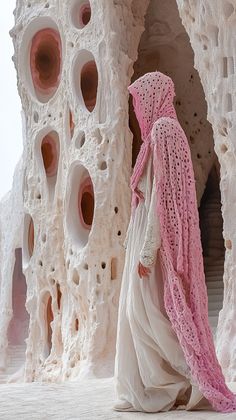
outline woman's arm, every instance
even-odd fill
[[[152,188],[151,199],[147,219],[147,223],[143,246],[140,253],[140,260],[141,264],[145,267],[151,267],[155,264],[157,252],[161,245],[160,228],[159,219],[157,214],[156,191],[156,181],[154,175]]]

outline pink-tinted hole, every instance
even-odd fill
[[[75,126],[72,113],[73,112],[69,111],[69,120],[70,130],[71,138],[73,137],[74,131]]]
[[[29,223],[28,232],[28,248],[29,256],[31,257],[33,255],[34,247],[34,224],[32,218],[31,218]]]
[[[83,67],[81,73],[81,89],[85,105],[90,112],[93,111],[94,108],[96,104],[97,93],[98,81],[98,75],[97,68],[96,64],[94,60],[87,62]]]
[[[58,167],[58,151],[57,146],[58,148],[57,142],[55,138],[55,135],[51,133],[50,135],[50,133],[44,137],[41,146],[41,150],[45,171],[47,176],[50,177],[56,175]]]
[[[35,88],[36,92],[46,95],[52,95],[58,87],[60,81],[61,69],[61,57],[62,53],[61,42],[59,32],[51,28],[47,28],[41,30],[35,34],[33,38],[30,53],[30,66],[33,83]]]
[[[83,226],[87,229],[91,229],[91,226],[93,222],[94,208],[94,192],[92,182],[90,178],[88,176],[81,185],[78,196],[78,208],[80,220]]]
[[[47,327],[48,331],[47,331],[49,350],[51,350],[52,344],[52,329],[51,324],[54,319],[52,307],[52,298],[53,297],[49,296],[47,306],[46,313],[47,311]]]
[[[91,8],[89,3],[87,3],[82,6],[80,10],[80,25],[82,26],[86,26],[89,22],[91,18]]]

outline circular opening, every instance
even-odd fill
[[[95,61],[90,61],[83,66],[81,74],[81,88],[84,101],[85,105],[90,112],[93,111],[94,108],[96,104],[97,91],[98,81],[98,76],[97,67]]]
[[[23,265],[24,269],[26,269],[32,256],[33,256],[35,245],[35,232],[34,223],[32,218],[30,214],[25,214],[24,219],[23,240],[23,249],[22,247],[23,253]]]
[[[74,82],[76,93],[80,101],[82,101],[89,112],[93,111],[96,105],[98,84],[98,73],[96,63],[93,56],[89,51],[84,50],[79,53],[75,62],[74,69]]]
[[[33,254],[34,248],[34,225],[33,220],[34,219],[30,218],[28,230],[28,250],[30,259]]]
[[[37,111],[35,111],[33,115],[34,122],[37,123],[38,123],[39,119],[39,115]]]
[[[33,36],[30,51],[30,69],[34,88],[38,99],[44,102],[53,96],[59,85],[61,72],[61,61],[62,51],[60,35],[58,31],[52,28],[46,28],[39,31]]]
[[[91,18],[91,8],[89,3],[86,4],[81,7],[81,10],[80,15],[81,21],[83,26],[86,26],[89,22]]]
[[[72,22],[76,28],[81,29],[87,25],[90,22],[91,18],[91,7],[89,1],[80,0],[79,2],[78,0],[74,2],[74,6],[72,8],[71,16]]]
[[[41,152],[44,166],[47,177],[51,177],[56,175],[57,174],[59,154],[59,143],[58,136],[56,132],[49,132],[43,139],[41,145]]]
[[[90,231],[92,227],[95,203],[94,200],[94,190],[91,178],[86,168],[82,165],[73,165],[69,178],[68,189],[67,195],[69,195],[67,202],[66,223],[69,234],[77,245],[80,247],[84,247],[87,243]]]
[[[106,170],[107,169],[107,165],[106,161],[104,161],[99,164],[99,169],[102,170]]]
[[[75,331],[77,332],[79,329],[79,321],[77,317],[75,320]]]
[[[75,147],[78,149],[80,149],[84,144],[86,140],[85,136],[85,132],[81,131],[83,132],[80,132],[75,141]]]
[[[79,215],[81,222],[85,228],[90,229],[93,221],[94,207],[94,195],[92,182],[90,177],[87,177],[81,185],[78,196],[78,205]]]

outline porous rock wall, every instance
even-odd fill
[[[137,51],[146,6],[141,2],[132,6],[131,2],[96,0],[87,1],[75,0],[68,3],[58,0],[35,0],[24,2],[18,0],[15,12],[16,25],[11,32],[15,49],[14,61],[17,71],[19,93],[22,101],[25,137],[22,167],[21,190],[22,203],[8,210],[20,217],[22,232],[16,232],[14,216],[12,230],[17,238],[8,241],[10,253],[2,259],[2,276],[8,263],[10,268],[1,285],[3,307],[8,316],[2,320],[1,339],[1,353],[4,361],[7,353],[7,332],[12,314],[12,284],[15,248],[23,247],[22,267],[27,283],[26,307],[30,317],[25,362],[24,379],[28,381],[42,379],[50,381],[70,379],[79,375],[112,375],[114,358],[119,291],[124,259],[123,243],[130,214],[130,198],[129,181],[131,169],[131,144],[132,138],[128,125],[128,97],[127,86],[130,82],[133,63],[137,56]],[[15,197],[15,185],[10,196]]]

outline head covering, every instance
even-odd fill
[[[165,309],[182,348],[191,373],[192,380],[198,385],[200,390],[216,410],[223,412],[236,411],[236,396],[228,389],[216,356],[214,344],[208,320],[208,302],[204,271],[194,175],[188,142],[184,132],[179,124],[171,104],[174,96],[174,87],[170,79],[158,72],[149,73],[132,84],[129,89],[134,97],[134,105],[137,118],[140,124],[145,147],[140,151],[131,181],[133,197],[137,196],[138,181],[143,172],[144,167],[150,153],[153,155],[153,167],[156,180],[157,200],[157,215],[160,221],[161,240],[160,259],[163,277]]]
[[[155,122],[163,116],[167,117],[176,118],[176,113],[173,105],[173,101],[175,94],[173,81],[167,76],[159,72],[152,72],[146,74],[138,79],[128,87],[128,89],[132,96],[134,109],[140,128],[143,142],[138,156],[136,162],[131,180],[131,188],[134,193],[132,204],[135,207],[137,203],[137,198],[140,198],[140,192],[137,187],[139,179],[142,174],[150,152],[150,139],[151,131]]]

